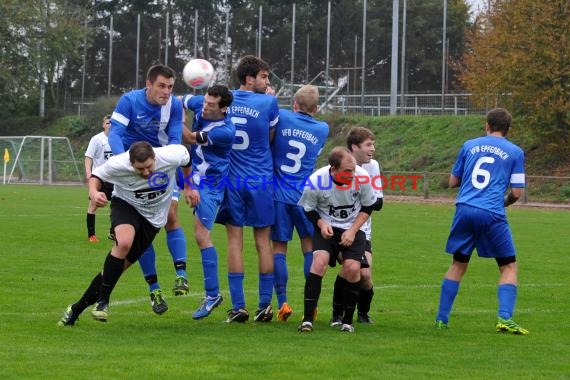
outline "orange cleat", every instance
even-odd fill
[[[285,302],[279,310],[278,315],[278,317],[277,315],[279,321],[286,322],[291,315],[293,311],[291,307]]]

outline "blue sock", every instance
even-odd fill
[[[436,320],[440,320],[445,323],[448,323],[449,317],[453,304],[455,298],[458,292],[459,288],[459,282],[445,278],[444,278],[441,285],[441,290],[440,297],[439,308]]]
[[[245,308],[245,300],[244,291],[243,287],[244,273],[237,273],[228,273],[228,281],[231,300],[233,309],[236,310],[241,308]]]
[[[307,252],[306,252],[303,254],[304,258],[304,274],[306,280],[309,274],[313,259],[313,252],[311,251]]]
[[[287,293],[288,271],[286,260],[286,255],[282,253],[274,253],[274,286],[279,308],[287,301]]]
[[[218,266],[218,261],[217,252],[214,246],[201,249],[201,254],[203,271],[204,275],[204,287],[206,294],[206,296],[215,297],[219,294]]]
[[[498,286],[498,293],[497,291],[498,298],[498,317],[505,319],[509,319],[512,317],[516,301],[517,295],[517,286],[513,284],[502,284]]]
[[[186,263],[187,259],[186,250],[186,240],[185,236],[181,227],[171,230],[166,232],[167,245],[171,254],[173,262],[175,266],[176,274],[178,276],[186,277]]]
[[[274,273],[259,273],[259,303],[258,305],[260,308],[265,306],[271,304],[272,295],[273,293],[274,277]]]
[[[160,288],[157,278],[156,263],[155,265],[156,256],[154,248],[152,243],[138,260],[142,272],[149,285],[149,291],[151,292],[155,290]],[[148,279],[154,279],[149,282]]]

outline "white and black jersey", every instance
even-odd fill
[[[375,178],[379,178],[381,174],[379,164],[377,160],[371,159],[371,161],[362,165],[362,168],[367,172],[371,179]],[[376,179],[373,183],[373,191],[375,192],[377,199],[383,198],[383,191],[382,189],[384,185],[380,179]],[[369,219],[362,225],[361,229],[365,232],[367,241],[371,241],[371,218],[367,218]]]
[[[304,190],[301,198],[298,204],[303,207],[306,212],[312,211],[316,211],[322,219],[333,227],[344,229],[349,229],[353,224],[363,205],[366,207],[373,205],[376,200],[376,196],[370,183],[360,184],[357,186],[353,183],[350,187],[346,186],[339,188],[333,181],[330,175],[330,165],[319,169],[311,175],[305,184]],[[368,173],[362,168],[356,165],[355,176],[368,176]]]
[[[104,164],[113,154],[111,148],[109,144],[107,135],[103,131],[91,137],[89,144],[85,153],[85,156],[92,159],[92,169],[96,168]]]
[[[175,144],[162,147],[154,148],[155,156],[155,169],[152,175],[147,179],[143,178],[136,173],[129,159],[128,151],[112,157],[103,165],[95,169],[92,175],[103,181],[114,183],[113,196],[122,199],[131,205],[155,227],[160,228],[166,224],[168,212],[170,206],[173,189],[176,184],[176,169],[180,166],[186,166],[190,161],[190,156],[187,148],[182,145]]]

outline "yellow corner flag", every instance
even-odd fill
[[[5,163],[9,162],[10,158],[10,157],[9,153],[8,148],[5,148],[4,156],[3,158]]]

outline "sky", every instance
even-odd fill
[[[471,5],[471,10],[470,15],[472,19],[483,9],[485,9],[487,5],[487,0],[466,0],[467,3]]]
[[[485,0],[466,0],[468,1],[465,1],[471,5],[471,9],[476,12],[478,9],[482,9],[487,6],[486,5],[487,1]]]

